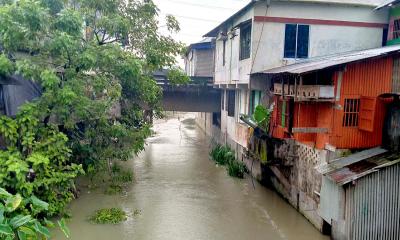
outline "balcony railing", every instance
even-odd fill
[[[294,97],[296,101],[300,101],[321,100],[330,100],[334,99],[335,95],[334,94],[334,86],[324,85],[301,85],[297,86],[297,91],[295,86],[293,85],[284,85],[282,88],[282,84],[278,83],[274,83],[274,94],[277,95],[284,95],[288,97]]]

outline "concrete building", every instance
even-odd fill
[[[322,174],[332,174],[341,179],[351,179],[352,171],[363,176],[364,171],[384,163],[390,163],[390,160],[384,162],[380,155],[391,150],[396,154],[399,150],[398,117],[398,99],[400,72],[399,63],[400,46],[396,45],[372,49],[339,54],[311,59],[299,63],[267,70],[262,72],[273,85],[274,99],[275,104],[273,110],[268,133],[264,141],[257,141],[267,148],[269,161],[265,166],[266,179],[295,207],[320,230],[327,233],[332,232],[341,236],[333,239],[364,239],[351,237],[353,233],[343,233],[350,223],[342,219],[325,217],[339,200],[332,198],[332,193],[327,193],[327,182],[323,181]],[[377,158],[377,163],[369,161],[364,165],[360,165],[365,159]],[[375,148],[383,146],[387,149],[360,151],[366,149]],[[350,165],[350,170],[336,171]],[[351,218],[358,222],[359,217],[351,215]],[[396,119],[389,119],[392,114]],[[394,194],[400,195],[400,191]]]
[[[276,67],[286,65],[309,58],[327,55],[335,53],[379,47],[385,42],[388,17],[387,11],[373,11],[381,1],[377,0],[294,0],[289,1],[281,0],[262,0],[258,1],[252,1],[242,9],[205,35],[205,37],[216,37],[214,85],[222,90],[221,125],[221,141],[230,144],[237,152],[238,158],[250,163],[246,157],[246,151],[248,147],[249,129],[240,119],[241,114],[251,115],[257,105],[261,103],[266,106],[270,106],[272,95],[269,91],[273,88],[263,77],[253,73]],[[257,166],[254,170],[254,175],[259,177],[261,173],[261,168]]]
[[[390,0],[384,2],[374,10],[379,11],[383,9],[389,9],[389,24],[387,41],[387,45],[391,45],[398,44],[400,43],[400,1],[398,0]]]
[[[273,149],[268,149],[270,143],[266,144],[267,159],[281,159],[281,169],[273,165],[265,166],[251,150],[262,150],[260,142],[250,141],[252,134],[250,127],[241,120],[241,115],[252,115],[256,106],[260,104],[268,108],[279,104],[274,97],[274,82],[262,73],[269,70],[329,55],[380,47],[386,44],[388,33],[388,10],[384,8],[378,11],[374,9],[381,5],[381,0],[261,0],[251,2],[204,36],[216,38],[214,86],[222,90],[221,109],[221,133],[218,141],[229,144],[236,152],[237,158],[245,163],[257,179],[269,181],[294,206],[321,231],[325,230],[327,225],[318,213],[321,175],[314,170],[316,164],[335,157],[326,151],[315,148],[315,144],[325,142],[314,133],[310,133],[315,139],[306,134],[296,133],[300,136],[305,135],[315,142],[311,147],[307,138],[298,142],[281,130]],[[281,104],[279,122],[289,123],[290,116],[287,116],[286,111],[291,111],[289,106]],[[329,88],[328,93],[335,98],[335,88]],[[289,95],[290,87],[285,94],[285,86],[282,86],[282,96]],[[282,72],[282,84],[290,79]],[[371,147],[381,143],[371,142]],[[314,115],[309,115],[310,119],[316,119]],[[321,81],[327,80],[321,74]],[[296,179],[295,183],[289,179]],[[327,148],[331,147],[328,141]]]
[[[208,37],[197,43],[192,44],[189,46],[184,58],[185,62],[185,71],[192,80],[196,82],[202,82],[206,84],[212,84],[214,75],[215,42],[215,38],[211,37]],[[215,112],[198,112],[196,118],[196,123],[207,135],[212,136],[219,136],[220,132],[220,125],[221,115],[219,111]]]
[[[382,123],[384,112],[377,103],[379,120],[365,119],[355,120],[351,118],[346,124],[362,124],[359,130],[341,128],[342,138],[334,134],[328,123],[335,114],[331,111],[336,111],[331,102],[339,101],[344,107],[346,103],[343,95],[336,94],[340,87],[337,80],[348,74],[353,80],[363,71],[372,71],[372,74],[381,74],[373,68],[358,69],[359,65],[348,65],[357,69],[355,75],[351,72],[314,75],[302,81],[297,74],[292,80],[283,67],[302,62],[310,62],[311,69],[314,61],[323,60],[330,61],[328,56],[342,54],[369,49],[379,48],[396,37],[395,22],[391,21],[389,30],[389,11],[386,6],[378,9],[381,0],[261,0],[252,2],[205,35],[205,37],[216,37],[214,86],[222,90],[221,103],[221,133],[219,137],[220,142],[229,144],[236,152],[238,159],[245,162],[253,176],[272,185],[295,207],[322,232],[328,232],[332,226],[332,222],[327,222],[319,212],[322,176],[314,169],[318,166],[347,153],[344,149],[354,149],[352,144],[363,143],[355,148],[365,148],[379,146],[382,142]],[[253,114],[255,107],[260,104],[274,110],[273,121],[275,132],[263,134],[259,140],[254,141],[254,135],[250,127],[242,121],[241,116]],[[301,90],[327,99],[312,106],[294,101],[292,105],[282,104],[281,98],[292,95],[292,99]],[[351,103],[376,103],[370,99],[386,92],[377,87],[371,95]],[[280,81],[276,82],[264,73],[281,68]],[[313,79],[319,83],[316,89],[295,89],[295,85],[312,84]],[[325,107],[326,118],[318,118],[320,107]],[[385,70],[390,71],[394,65],[387,59]],[[346,86],[356,91],[361,91],[360,86]],[[300,116],[298,124],[294,125],[294,116]],[[398,52],[398,48],[381,50],[391,52]],[[386,78],[385,86],[391,85],[391,79]],[[333,125],[341,126],[342,121],[336,120]],[[298,132],[286,132],[290,128]],[[302,118],[299,105],[304,113]],[[350,130],[350,136],[344,136]],[[352,137],[359,142],[352,142]],[[290,85],[290,81],[297,84]],[[348,112],[348,116],[355,114]],[[380,129],[374,127],[378,124]],[[379,85],[384,83],[374,82]],[[365,138],[370,133],[370,138]]]

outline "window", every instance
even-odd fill
[[[250,110],[249,114],[252,115],[253,115],[256,107],[261,104],[262,95],[262,91],[254,90],[252,90],[251,93],[250,106]]]
[[[358,127],[359,120],[360,100],[361,99],[345,99],[344,110],[343,122],[342,126],[345,127]]]
[[[375,116],[376,104],[376,100],[378,100],[374,97],[370,97],[362,96],[360,97],[359,118],[358,122],[359,121],[358,125],[359,129],[364,131],[373,132],[374,130]]]
[[[251,24],[247,24],[240,29],[240,54],[239,59],[242,60],[250,58],[251,42]]]
[[[212,121],[213,125],[218,127],[219,129],[221,126],[221,113],[217,112],[214,112],[213,114]]]
[[[227,102],[227,106],[228,116],[230,117],[234,117],[235,115],[235,91],[233,90],[229,90],[227,96],[228,94],[227,99],[228,97]]]
[[[307,25],[291,24],[286,24],[285,33],[284,58],[308,58],[309,38],[309,26]]]
[[[225,110],[225,90],[222,90],[221,93],[221,109],[224,110]]]
[[[284,128],[289,128],[290,118],[290,114],[289,116],[290,110],[290,102],[286,100],[278,100],[278,120],[278,124]]]
[[[400,19],[397,19],[393,21],[393,26],[392,39],[396,39],[400,38]]]
[[[223,66],[225,66],[226,62],[226,40],[223,40],[223,57],[222,55]]]

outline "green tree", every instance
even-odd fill
[[[0,1],[0,75],[6,77],[15,74],[22,75],[25,79],[39,83],[42,87],[42,96],[31,103],[23,107],[15,119],[4,117],[0,117],[0,133],[6,140],[6,150],[0,150],[0,185],[13,194],[20,193],[25,199],[34,194],[50,204],[44,215],[50,216],[60,213],[74,196],[74,179],[84,170],[96,168],[109,169],[115,160],[126,160],[143,149],[146,137],[150,134],[150,125],[144,118],[144,107],[160,115],[160,98],[162,93],[152,76],[153,71],[162,68],[173,69],[176,82],[183,83],[177,77],[187,78],[175,71],[176,56],[182,53],[184,45],[171,38],[172,33],[179,31],[179,23],[171,16],[167,17],[165,26],[170,34],[160,34],[159,10],[151,0],[18,0],[15,1]]]

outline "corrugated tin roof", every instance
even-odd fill
[[[278,74],[283,73],[298,74],[302,74],[336,66],[352,62],[354,62],[370,58],[377,57],[396,52],[400,52],[400,45],[393,45],[395,46],[390,46],[378,48],[359,51],[354,51],[350,52],[331,55],[303,60],[297,63],[281,67],[271,69],[255,73],[257,74],[261,73],[266,74]]]
[[[337,160],[332,163],[322,166],[318,167],[317,170],[325,176],[327,177],[338,185],[344,185],[367,175],[377,171],[380,169],[396,164],[400,162],[400,157],[396,156],[394,161],[392,155],[385,150],[381,148],[374,148],[351,155]]]
[[[379,6],[382,2],[382,0],[273,0],[273,2],[300,2],[311,3],[332,4],[340,4],[351,5],[364,6],[375,7]],[[204,35],[203,37],[217,37],[219,30],[224,27],[223,26],[232,21],[237,17],[241,16],[242,14],[248,10],[257,2],[263,1],[265,0],[251,0],[248,4],[241,9],[209,32]]]
[[[245,6],[237,12],[227,19],[220,24],[202,37],[217,37],[221,28],[229,22],[233,21],[235,18],[240,16],[248,10],[254,5],[256,1],[252,0]]]
[[[395,4],[400,2],[400,0],[391,0],[387,1],[388,0],[384,1],[379,5],[377,5],[379,6],[375,8],[375,10],[379,10],[380,9],[388,6],[392,4]]]
[[[339,4],[354,5],[365,6],[369,6],[373,7],[382,4],[382,0],[277,0],[279,1],[283,1],[292,2],[290,1],[297,2],[303,2],[322,3]]]

